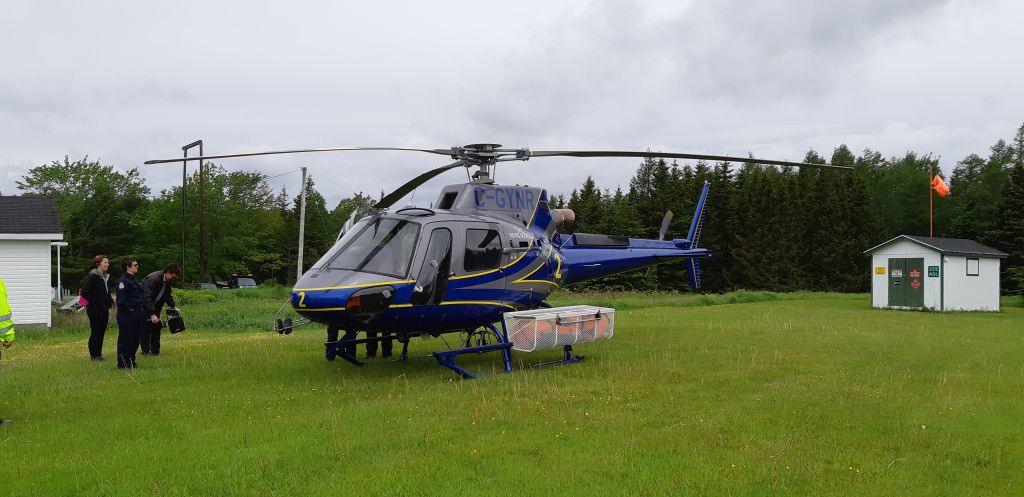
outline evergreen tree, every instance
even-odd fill
[[[599,233],[601,222],[601,192],[597,187],[592,177],[588,176],[579,193],[574,189],[567,206],[575,212],[576,218],[569,232]]]
[[[1024,294],[1024,161],[1016,163],[1013,167],[1003,190],[996,225],[989,237],[993,246],[1007,253],[1008,257],[1002,262],[1003,273],[1002,278],[1004,292],[1011,294]]]

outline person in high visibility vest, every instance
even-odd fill
[[[6,286],[1,276],[0,279],[0,343],[3,349],[11,348],[15,337],[15,333],[11,310],[8,300]],[[11,423],[10,420],[0,418],[0,425]]]

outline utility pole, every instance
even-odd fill
[[[305,211],[307,180],[307,167],[301,167],[302,175],[302,182],[300,190],[300,214],[299,229],[298,248],[297,281],[301,278],[303,271],[304,234]]]
[[[186,219],[187,161],[183,161],[181,202],[182,206],[181,219],[181,255],[182,259],[181,266],[182,273],[181,278],[183,287],[185,286],[186,276]],[[203,182],[203,167],[201,159],[200,161],[200,184],[199,188],[200,208],[200,263],[201,279],[205,273],[204,236],[204,220],[203,211],[204,207]],[[199,140],[182,147],[184,157],[188,158],[188,150],[197,146],[199,147],[199,156],[203,157],[203,140]]]

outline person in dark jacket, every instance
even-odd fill
[[[109,259],[103,255],[98,255],[93,258],[93,268],[87,275],[82,286],[81,295],[88,303],[86,307],[86,312],[89,319],[91,331],[88,346],[90,356],[93,361],[103,361],[102,350],[104,337],[109,321],[109,310],[113,305],[109,283]]]
[[[181,272],[180,268],[175,265],[170,265],[163,270],[150,273],[144,278],[143,282],[145,319],[141,329],[140,339],[142,355],[160,355],[160,340],[162,325],[159,318],[160,313],[165,303],[172,309],[177,307],[173,297],[171,283],[179,277]]]
[[[118,342],[118,368],[123,369],[127,368],[132,369],[137,367],[136,358],[136,352],[139,346],[139,337],[144,317],[143,303],[144,299],[144,293],[141,284],[134,278],[139,269],[139,264],[137,258],[129,256],[122,260],[123,272],[117,282],[116,288],[117,300],[117,319],[119,331]]]

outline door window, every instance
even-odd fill
[[[469,272],[493,269],[500,266],[502,254],[501,238],[498,231],[487,229],[468,229],[466,233],[466,244],[463,263],[465,272]]]
[[[450,272],[452,236],[450,230],[443,228],[436,228],[431,234],[423,262],[418,276],[415,290],[412,296],[412,304],[417,305],[436,305],[442,301]]]

